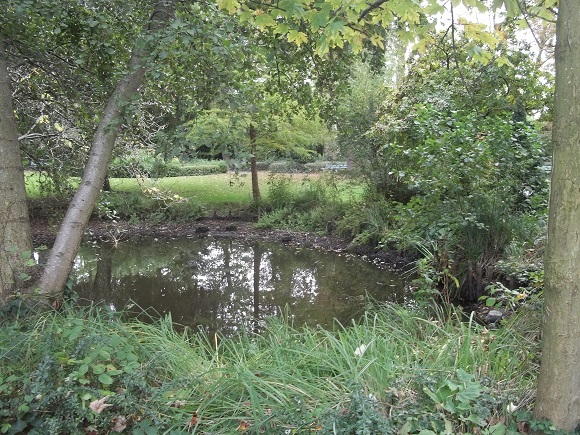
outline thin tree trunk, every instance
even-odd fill
[[[256,136],[257,134],[254,125],[250,122],[249,131],[249,135],[251,147],[252,156],[250,159],[251,170],[252,188],[253,200],[258,201],[261,197],[260,193],[258,176],[257,165],[256,156],[255,158],[256,150]]]
[[[122,119],[122,104],[136,94],[143,80],[147,55],[142,45],[137,44],[129,61],[127,74],[120,80],[110,97],[94,136],[89,157],[81,183],[70,204],[51,251],[39,283],[42,294],[50,298],[58,300],[62,297],[62,290],[70,272],[81,241],[83,232],[89,220],[104,182],[114,146]],[[164,27],[174,14],[177,0],[159,0],[151,17],[148,31],[155,31]]]
[[[561,431],[574,431],[580,424],[580,126],[580,13],[580,3],[576,0],[561,0],[558,8],[557,35],[552,177],[548,229],[548,239],[545,257],[545,299],[541,363],[538,386],[538,395],[534,411],[535,418],[549,419]]]
[[[6,62],[4,41],[0,38],[0,305],[4,305],[19,282],[19,275],[25,271],[25,264],[26,256],[30,257],[32,249],[32,242],[30,224],[26,200],[25,182],[12,100],[8,70]]]

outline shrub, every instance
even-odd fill
[[[140,151],[124,157],[116,157],[112,162],[109,168],[109,176],[119,178],[134,178],[139,176],[155,178],[206,175],[221,173],[226,173],[228,169],[227,164],[220,160],[213,161],[205,160],[198,160],[183,165],[176,157],[166,162],[161,155],[153,156],[150,152],[144,151]]]
[[[289,176],[281,176],[272,174],[268,182],[269,190],[267,198],[264,202],[267,212],[262,214],[257,227],[268,228],[279,226],[307,231],[328,232],[335,232],[335,222],[341,218],[346,209],[347,205],[340,200],[338,188],[334,178],[328,177],[313,180],[305,176],[300,187],[295,188]]]
[[[200,160],[192,163],[185,164],[179,167],[175,176],[191,176],[208,175],[220,173],[225,173],[229,170],[227,164],[223,161],[208,161]]]

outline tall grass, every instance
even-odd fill
[[[368,312],[359,324],[337,325],[335,331],[312,328],[295,328],[282,318],[270,319],[260,335],[242,331],[234,337],[209,337],[199,333],[177,333],[169,317],[152,324],[120,321],[119,315],[103,309],[69,310],[62,313],[47,313],[5,326],[0,333],[0,400],[3,410],[0,419],[5,428],[47,430],[59,432],[81,430],[89,425],[106,432],[122,416],[135,434],[154,426],[158,433],[234,433],[245,430],[251,433],[396,433],[406,426],[408,433],[453,425],[455,433],[488,427],[501,416],[509,403],[525,406],[526,392],[533,389],[537,368],[533,358],[539,322],[530,314],[514,315],[500,330],[490,331],[455,312],[450,316],[430,316],[394,305],[384,305]],[[110,406],[98,414],[90,409],[89,403],[106,396]],[[456,393],[445,396],[447,385],[458,385]],[[98,375],[104,366],[111,379]]]

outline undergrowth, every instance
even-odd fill
[[[132,433],[272,433],[370,434],[457,433],[513,433],[517,419],[506,410],[527,411],[537,371],[535,354],[539,317],[520,310],[500,330],[490,331],[454,311],[449,315],[430,315],[389,304],[371,309],[359,324],[337,325],[334,331],[312,328],[296,328],[284,319],[270,319],[262,335],[244,333],[231,337],[209,337],[197,332],[177,333],[169,317],[151,324],[122,321],[121,314],[102,308],[78,308],[46,313],[4,324],[0,334],[0,425],[2,433],[105,433],[126,431]]]

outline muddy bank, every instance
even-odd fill
[[[349,246],[349,240],[336,236],[276,229],[259,229],[255,227],[255,223],[250,221],[226,219],[204,219],[188,223],[169,222],[161,224],[119,222],[114,225],[110,223],[96,220],[90,222],[84,234],[84,241],[97,241],[109,243],[120,243],[132,239],[208,238],[207,237],[236,239],[250,241],[263,241],[281,243],[293,246],[348,253],[358,255],[380,267],[402,269],[409,265],[412,259],[402,256],[395,252],[378,251],[370,247],[360,248],[353,248]],[[51,226],[44,220],[33,220],[32,225],[34,247],[45,245],[49,247],[54,243],[57,229]]]

